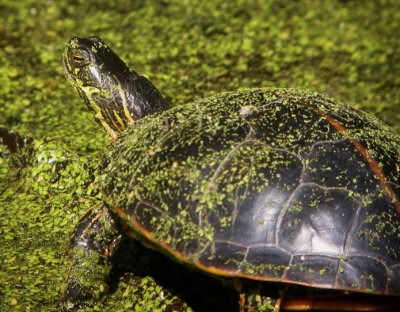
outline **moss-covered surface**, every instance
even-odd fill
[[[305,88],[325,93],[377,115],[396,130],[400,131],[400,40],[398,34],[400,27],[400,4],[397,0],[366,1],[178,1],[104,1],[93,3],[89,1],[5,1],[0,3],[0,127],[34,138],[31,147],[10,155],[3,145],[0,149],[0,311],[57,311],[58,293],[66,274],[66,264],[63,257],[75,224],[90,206],[99,200],[98,191],[92,183],[99,155],[108,140],[85,107],[65,81],[60,62],[65,43],[72,36],[99,35],[129,64],[139,72],[149,77],[174,106],[223,91],[249,87],[271,86]],[[231,310],[237,299],[233,292],[222,287],[219,282],[183,270],[142,249],[145,258],[138,267],[123,267],[124,252],[119,255],[120,272],[131,272],[129,276],[116,272],[107,308],[112,311],[132,309],[159,309],[176,295],[197,311],[213,308]],[[132,285],[142,284],[138,291]]]
[[[99,181],[105,200],[132,229],[156,245],[160,244],[166,252],[177,259],[194,267],[219,275],[277,282],[281,281],[347,290],[400,295],[397,261],[400,257],[400,203],[398,199],[400,179],[400,169],[400,136],[378,120],[326,96],[292,89],[254,88],[235,92],[228,92],[186,105],[177,106],[161,114],[144,117],[115,140],[105,152]],[[383,264],[370,267],[371,260]],[[339,274],[339,266],[348,268]],[[322,277],[318,271],[326,268]],[[376,283],[365,282],[370,278]]]

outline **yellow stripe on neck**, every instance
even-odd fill
[[[119,95],[121,96],[123,107],[123,109],[125,116],[129,121],[129,122],[134,123],[135,121],[132,117],[129,111],[128,106],[128,102],[125,91],[124,90],[121,85],[121,83],[118,78],[114,75],[113,74],[113,78],[117,81],[117,86]]]

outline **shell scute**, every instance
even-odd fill
[[[309,254],[338,256],[346,253],[346,245],[348,238],[348,234],[351,230],[353,226],[354,220],[361,205],[358,200],[350,196],[348,191],[342,189],[328,188],[322,188],[316,184],[302,184],[293,194],[291,199],[281,214],[281,219],[278,219],[277,242],[278,245],[294,254]]]

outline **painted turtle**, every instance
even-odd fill
[[[180,262],[209,274],[232,281],[241,293],[241,309],[248,307],[259,310],[268,294],[262,295],[246,286],[246,281],[257,281],[256,285],[302,285],[310,289],[329,289],[339,293],[363,293],[372,298],[383,297],[386,303],[399,303],[400,286],[400,137],[386,125],[377,119],[328,97],[315,93],[285,89],[252,89],[221,94],[186,105],[169,108],[158,90],[148,80],[129,69],[119,57],[99,38],[92,37],[84,39],[72,38],[67,45],[63,60],[67,78],[93,112],[97,120],[115,140],[104,150],[99,181],[105,203],[87,213],[77,225],[70,251],[72,266],[62,297],[64,307],[71,309],[93,304],[105,288],[104,272],[99,263],[106,263],[116,246],[119,228],[130,236]],[[292,309],[296,301],[276,299],[276,308]],[[336,309],[340,301],[327,307]]]

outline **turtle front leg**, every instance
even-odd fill
[[[108,292],[107,279],[111,266],[109,260],[120,240],[120,236],[114,221],[107,207],[103,204],[91,208],[89,212],[84,215],[76,227],[74,233],[67,256],[70,262],[70,267],[67,281],[62,291],[61,300],[61,307],[67,311],[75,311],[81,308],[93,306],[98,303],[104,293]]]

